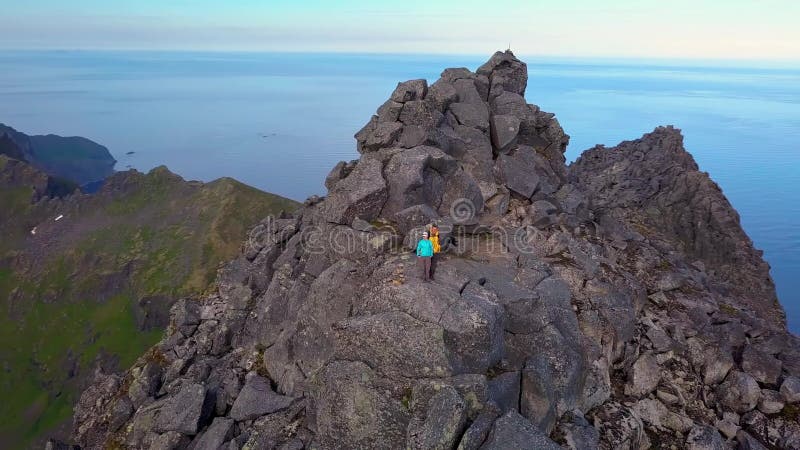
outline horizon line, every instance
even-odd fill
[[[264,54],[327,55],[376,56],[414,56],[437,57],[464,57],[487,58],[494,54],[485,55],[475,52],[467,52],[455,51],[451,52],[385,51],[321,50],[244,49],[228,48],[223,49],[205,48],[149,48],[127,47],[105,48],[80,47],[76,48],[46,47],[10,47],[6,48],[0,47],[0,53],[55,53],[84,52],[159,53],[234,54]],[[793,59],[785,58],[738,58],[687,56],[682,57],[654,56],[566,54],[535,54],[514,52],[515,56],[523,60],[529,59],[572,60],[615,62],[685,63],[709,66],[716,64],[732,65],[731,64],[754,63],[771,66],[769,68],[800,68],[800,58]]]

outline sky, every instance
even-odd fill
[[[0,0],[0,49],[103,49],[421,53],[482,54],[510,46],[518,54],[547,56],[781,60],[800,60],[800,0],[535,0],[399,0],[293,0]]]

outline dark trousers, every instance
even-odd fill
[[[420,267],[422,274],[422,279],[426,281],[430,280],[431,260],[433,259],[430,257],[418,257],[418,263]]]

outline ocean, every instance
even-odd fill
[[[153,52],[38,52],[4,51],[0,53],[0,121],[29,134],[82,135],[108,147],[118,161],[117,169],[135,168],[144,172],[161,164],[188,179],[211,180],[226,175],[262,189],[299,200],[325,192],[323,180],[335,162],[357,158],[353,136],[401,80],[419,78],[434,81],[445,67],[477,68],[488,56]],[[786,309],[791,331],[800,332],[800,207],[796,192],[800,185],[800,68],[765,64],[590,60],[520,56],[529,65],[528,101],[554,113],[572,139],[566,156],[570,161],[595,144],[611,145],[638,137],[659,125],[671,124],[683,130],[687,149],[720,186],[740,214],[743,226],[771,265],[780,300]]]

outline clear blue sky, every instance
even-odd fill
[[[800,0],[531,0],[523,1],[501,0],[382,1],[352,0],[258,0],[0,0],[0,47],[18,49],[168,49],[458,53],[484,54],[509,45],[520,54],[570,56],[800,60]]]

